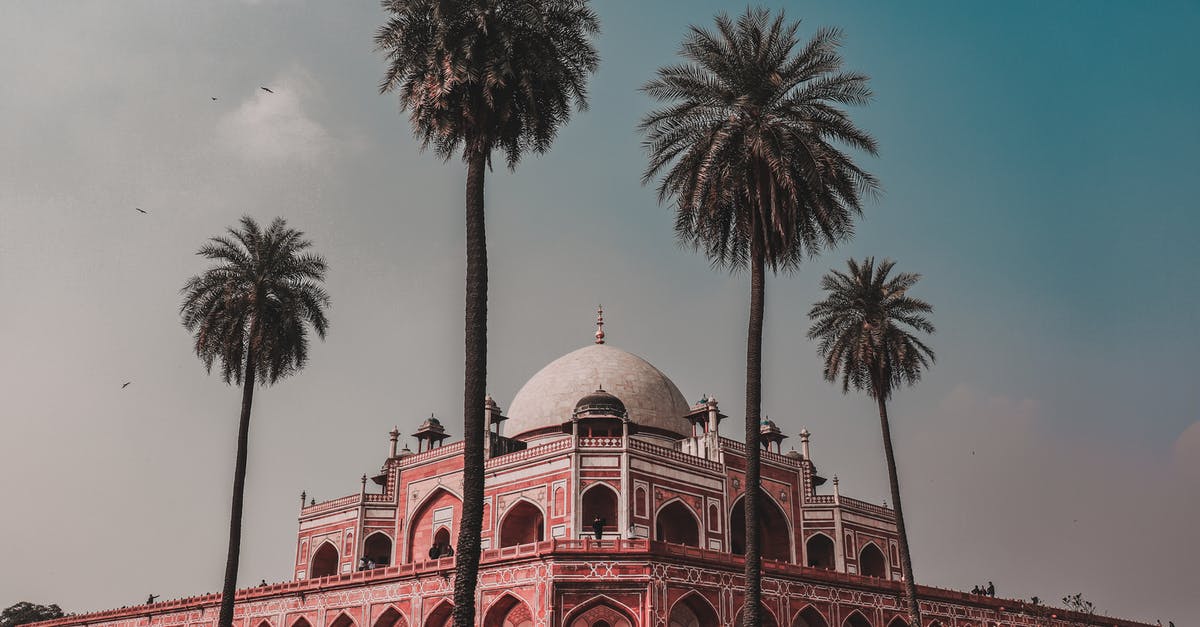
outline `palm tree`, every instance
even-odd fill
[[[766,269],[792,271],[805,258],[851,235],[853,217],[861,212],[862,198],[878,190],[875,178],[860,168],[839,145],[876,154],[876,141],[853,124],[840,105],[864,105],[871,97],[865,74],[842,71],[839,30],[821,28],[807,44],[800,47],[797,22],[787,22],[782,12],[773,16],[764,9],[749,9],[734,21],[723,13],[715,18],[716,32],[693,26],[680,47],[686,63],[662,67],[642,90],[667,105],[648,114],[640,124],[649,158],[643,183],[661,174],[659,201],[673,200],[676,211],[676,232],[681,242],[704,251],[714,265],[736,270],[750,266],[751,286],[747,354],[745,430],[746,448],[746,598],[744,626],[760,625],[760,560],[759,507],[761,359]]]
[[[321,256],[305,251],[312,245],[301,232],[287,227],[283,218],[276,218],[265,231],[250,217],[242,217],[239,228],[230,228],[225,236],[212,237],[197,253],[215,264],[185,283],[180,311],[184,327],[194,335],[194,350],[210,374],[215,362],[220,361],[220,374],[226,383],[242,384],[242,404],[239,424],[227,559],[218,627],[231,627],[240,551],[241,524],[247,459],[248,431],[255,384],[270,385],[302,369],[307,362],[309,327],[323,340],[329,325],[325,313],[330,299],[322,287],[327,265]]]
[[[844,394],[852,388],[865,392],[877,402],[892,499],[895,509],[905,590],[911,625],[921,625],[894,455],[886,404],[897,385],[914,385],[935,359],[934,352],[910,330],[931,334],[936,330],[925,316],[933,310],[930,304],[909,295],[908,291],[920,278],[920,274],[902,273],[889,277],[895,263],[886,259],[876,267],[874,257],[868,257],[860,264],[850,258],[846,273],[834,270],[822,277],[821,286],[827,293],[826,299],[814,305],[809,314],[813,322],[807,337],[819,340],[818,350],[824,361],[824,378],[834,383],[840,377]]]
[[[485,235],[484,178],[494,149],[504,151],[509,169],[514,169],[524,152],[544,153],[574,109],[586,108],[586,79],[600,63],[591,39],[599,30],[598,19],[585,0],[383,0],[382,5],[389,18],[374,36],[377,49],[386,53],[387,69],[379,91],[398,92],[401,108],[409,111],[413,131],[424,148],[432,146],[438,156],[448,160],[460,150],[466,165],[466,219],[467,261],[465,323],[464,440],[464,503],[457,545],[454,624],[459,627],[474,625],[474,600],[482,531],[484,406],[486,374],[487,255]]]

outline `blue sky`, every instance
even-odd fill
[[[2,544],[17,569],[0,573],[0,606],[25,598],[82,610],[213,590],[219,585],[238,394],[204,374],[177,319],[178,287],[203,267],[193,251],[241,215],[282,216],[308,233],[329,260],[333,327],[305,373],[256,396],[242,582],[287,578],[299,490],[326,498],[356,491],[358,476],[379,466],[393,424],[408,432],[432,411],[452,425],[461,397],[462,165],[419,153],[393,97],[376,94],[383,65],[370,40],[383,15],[374,2],[10,2],[0,23],[0,135],[0,346],[0,396],[6,399],[0,442],[0,492],[39,515],[0,517],[0,537],[58,540]],[[881,155],[863,163],[881,178],[885,194],[867,210],[854,240],[769,284],[763,410],[792,436],[807,425],[821,472],[841,476],[843,493],[877,502],[888,494],[872,404],[823,382],[805,319],[821,273],[850,256],[878,255],[925,275],[916,292],[935,305],[937,364],[917,388],[897,394],[893,418],[919,581],[965,589],[992,578],[1002,595],[1053,598],[1079,591],[1114,613],[1152,620],[1200,615],[1193,593],[1200,582],[1179,555],[1200,512],[1200,405],[1194,356],[1200,354],[1196,168],[1200,161],[1200,6],[1193,2],[787,3],[804,36],[821,24],[844,28],[847,66],[871,75],[876,101],[852,114],[880,140]],[[590,341],[595,305],[605,303],[610,343],[647,357],[693,398],[715,393],[730,416],[742,415],[747,281],[717,270],[673,241],[670,210],[639,182],[645,159],[634,126],[652,104],[636,90],[660,64],[671,63],[686,26],[744,6],[718,2],[599,2],[601,68],[591,83],[591,107],[563,129],[551,153],[490,174],[487,193],[491,255],[490,390],[503,407],[541,365]],[[165,546],[190,568],[165,578],[128,546]]]

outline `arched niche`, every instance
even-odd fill
[[[500,525],[499,542],[499,547],[506,547],[539,542],[545,539],[545,524],[543,512],[530,501],[520,500],[505,513]]]
[[[332,622],[327,623],[328,627],[355,627],[355,621],[350,616],[343,612],[338,615]]]
[[[330,542],[323,542],[313,555],[309,572],[309,578],[317,578],[329,576],[337,574],[340,557],[336,546]]]
[[[866,618],[861,612],[855,610],[848,615],[842,622],[842,627],[872,627],[871,623]]]
[[[363,556],[368,558],[376,564],[381,566],[390,564],[392,559],[393,545],[392,538],[380,530],[369,535],[364,544],[364,549]]]
[[[374,622],[373,627],[407,627],[407,620],[401,612],[393,606],[389,606]]]
[[[599,597],[583,604],[578,608],[569,613],[563,624],[566,627],[634,627],[634,619],[616,603],[605,597]]]
[[[454,606],[448,599],[444,599],[433,607],[433,609],[428,613],[424,622],[424,627],[449,627],[453,623],[452,619]]]
[[[760,492],[759,509],[760,555],[764,559],[786,562],[791,562],[792,541],[789,522],[783,511],[766,492]],[[745,555],[745,500],[744,495],[737,500],[732,510],[729,523],[731,552],[740,555]]]
[[[533,627],[533,615],[528,605],[522,600],[511,594],[504,594],[491,605],[484,616],[482,624],[483,627]]]
[[[698,593],[692,592],[678,600],[672,608],[668,622],[668,627],[720,627],[720,622],[716,611],[706,598]]]
[[[811,605],[808,605],[798,613],[792,622],[791,627],[828,627],[828,623],[823,615]]]
[[[859,573],[865,576],[879,578],[887,578],[887,571],[886,559],[882,551],[873,543],[868,542],[860,551],[859,556]]]
[[[823,533],[815,533],[806,540],[806,547],[807,565],[811,567],[832,570],[836,569],[835,548],[833,540],[828,536]]]
[[[590,532],[594,520],[598,517],[605,522],[604,533],[616,533],[619,522],[618,517],[619,509],[618,504],[619,500],[616,491],[606,484],[598,483],[586,489],[582,496],[582,528]]]
[[[700,547],[700,523],[695,514],[690,507],[677,499],[668,503],[658,510],[655,517],[655,540],[662,542]]]
[[[410,518],[407,533],[407,562],[413,562],[428,559],[430,549],[436,540],[435,536],[445,530],[448,537],[451,529],[457,529],[461,515],[462,501],[458,496],[441,487],[429,494]]]

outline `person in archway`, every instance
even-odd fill
[[[440,556],[447,557],[454,555],[454,550],[451,544],[447,543],[447,544],[441,546],[441,551]]]
[[[601,540],[603,536],[603,530],[606,524],[606,520],[597,515],[592,522],[592,528],[594,536],[596,540]]]
[[[431,560],[438,559],[441,555],[441,548],[440,543],[434,542],[428,551],[428,555]]]
[[[995,588],[993,582],[989,581],[986,589],[987,595],[991,597],[995,597]]]

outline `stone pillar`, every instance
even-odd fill
[[[804,427],[800,433],[802,448],[803,459],[810,460],[810,432]]]

